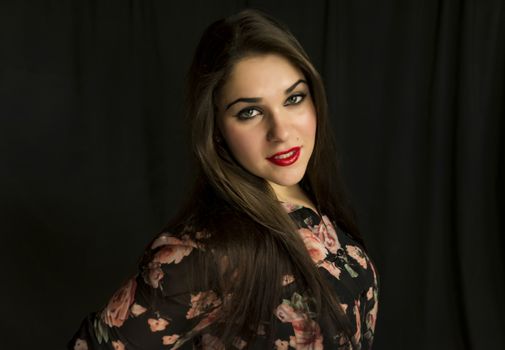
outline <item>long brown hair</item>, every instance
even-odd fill
[[[270,16],[257,10],[248,9],[211,24],[204,32],[198,45],[187,77],[186,96],[186,115],[190,124],[191,138],[197,173],[195,184],[191,195],[176,217],[163,229],[175,235],[192,234],[203,230],[209,234],[206,243],[212,253],[204,256],[191,276],[198,288],[211,288],[226,299],[220,318],[213,325],[225,346],[233,343],[237,336],[247,339],[254,337],[259,326],[265,326],[266,331],[272,333],[273,311],[279,303],[283,287],[281,282],[284,275],[292,273],[298,286],[312,298],[315,316],[321,321],[352,339],[349,323],[339,304],[338,297],[317,270],[297,232],[298,228],[278,201],[272,189],[265,180],[250,173],[235,160],[225,142],[216,143],[215,138],[219,132],[216,109],[216,97],[235,64],[246,56],[273,53],[283,56],[302,71],[308,83],[317,113],[317,128],[314,150],[300,185],[315,204],[319,212],[328,216],[341,228],[363,243],[339,176],[333,136],[329,122],[325,92],[322,80],[301,45],[285,26]]]

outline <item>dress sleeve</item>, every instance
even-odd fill
[[[364,312],[363,313],[364,318],[361,323],[361,337],[362,335],[361,349],[364,350],[371,349],[374,340],[376,324],[378,309],[378,301],[379,285],[378,276],[374,264],[367,258],[372,273],[373,283],[367,290],[362,300]]]
[[[144,257],[139,265],[139,272],[125,281],[116,291],[102,310],[89,314],[82,322],[80,327],[66,347],[75,350],[108,349],[122,350],[135,349],[192,349],[194,342],[202,339],[193,335],[204,332],[206,327],[211,324],[221,305],[221,301],[213,291],[205,290],[191,293],[187,276],[191,260],[202,254],[201,247],[187,237],[178,238],[165,234],[160,234],[146,250]]]

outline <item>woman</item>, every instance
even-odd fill
[[[192,195],[181,211],[148,245],[139,264],[139,272],[118,289],[104,309],[87,317],[69,344],[70,349],[244,349],[370,349],[372,344],[378,305],[378,285],[375,268],[367,255],[338,177],[332,136],[327,114],[326,99],[322,81],[303,49],[287,28],[267,15],[255,10],[245,10],[209,26],[202,36],[189,71],[186,101],[198,174]]]

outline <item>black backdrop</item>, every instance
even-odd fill
[[[0,103],[1,292],[2,349],[61,349],[87,313],[100,307],[124,278],[135,272],[135,263],[148,240],[158,231],[186,196],[191,176],[187,140],[181,112],[183,79],[199,35],[210,22],[247,6],[261,7],[286,23],[299,38],[325,79],[334,129],[340,149],[344,175],[359,217],[361,228],[380,272],[382,284],[375,349],[505,349],[504,192],[505,5],[502,0],[334,1],[125,1],[2,1],[0,4]]]

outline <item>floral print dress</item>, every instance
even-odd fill
[[[185,284],[181,283],[185,278],[183,266],[203,248],[188,237],[176,238],[162,231],[148,248],[148,259],[143,259],[139,267],[139,272],[126,281],[112,296],[104,308],[87,316],[68,344],[68,349],[79,350],[104,349],[126,350],[135,349],[224,349],[218,338],[209,333],[205,333],[205,328],[212,323],[220,309],[221,299],[212,291],[203,291],[193,294],[188,293]],[[280,202],[299,227],[298,231],[312,259],[321,273],[331,284],[352,327],[354,348],[348,338],[340,334],[329,334],[324,324],[318,325],[310,309],[310,301],[297,289],[292,276],[286,275],[283,281],[285,296],[274,311],[278,323],[275,328],[275,344],[268,344],[260,329],[254,343],[248,345],[243,339],[235,339],[234,348],[241,349],[311,350],[334,349],[342,350],[351,349],[363,350],[372,348],[378,308],[378,277],[375,266],[359,244],[325,215],[319,216],[311,209],[303,206]]]

